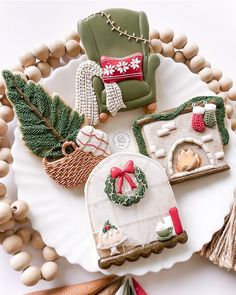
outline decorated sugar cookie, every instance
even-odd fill
[[[92,232],[100,259],[99,264],[100,268],[106,269],[113,265],[120,265],[126,261],[134,261],[141,257],[149,257],[151,253],[161,253],[165,247],[170,248],[174,247],[178,243],[185,243],[187,240],[187,235],[183,228],[174,195],[165,172],[163,168],[155,161],[147,157],[138,154],[128,153],[117,153],[106,158],[97,165],[91,173],[86,184],[85,191],[85,196],[91,224]]]
[[[33,154],[42,158],[43,166],[49,177],[59,184],[65,187],[73,187],[86,182],[91,170],[103,159],[110,154],[107,135],[103,132],[90,126],[82,127],[84,120],[84,116],[79,114],[64,103],[58,95],[55,95],[51,98],[41,86],[33,82],[27,82],[18,75],[14,75],[8,71],[3,71],[3,76],[5,80],[7,88],[7,95],[14,106],[19,122],[24,141]]]
[[[225,114],[224,101],[219,97],[210,97],[197,97],[190,100],[175,109],[170,111],[143,117],[134,122],[132,130],[138,146],[139,152],[150,157],[162,165],[166,171],[171,183],[175,183],[201,176],[227,170],[230,169],[224,159],[224,151],[223,146],[227,144],[229,140],[229,134],[224,124]]]
[[[156,108],[156,89],[155,72],[160,63],[159,58],[156,54],[150,53],[149,28],[147,17],[145,13],[119,8],[121,9],[111,9],[96,13],[83,20],[78,23],[78,28],[79,34],[87,55],[88,59],[79,66],[76,76],[76,97],[75,108],[80,113],[84,113],[88,119],[90,125],[96,125],[100,122],[104,122],[108,119],[108,115],[115,116],[118,111],[127,111],[141,107],[146,107],[148,112],[154,112]]]

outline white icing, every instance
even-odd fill
[[[161,158],[166,156],[166,153],[164,149],[158,149],[155,153],[156,158]]]
[[[204,114],[205,110],[205,108],[200,106],[195,106],[194,108],[193,106],[193,111],[191,111],[195,114]]]
[[[165,128],[157,130],[157,135],[160,137],[164,136],[169,135],[170,131],[169,133],[169,129]]]
[[[205,111],[215,111],[216,109],[216,105],[211,103],[206,103],[205,106]]]
[[[151,145],[149,148],[149,149],[151,153],[155,153],[156,149],[156,146],[155,145]]]
[[[170,176],[170,179],[173,179],[178,178],[184,176],[186,176],[190,174],[204,171],[214,168],[215,168],[215,165],[211,164],[212,165],[207,165],[199,168],[193,169],[195,170],[180,172],[176,173]]]
[[[210,142],[208,141],[213,141],[213,137],[212,134],[208,134],[208,135],[201,136],[203,137],[201,139],[203,143]]]
[[[224,158],[224,152],[222,151],[220,152],[216,152],[215,155],[216,159],[219,159],[217,160],[222,159]]]
[[[175,130],[177,128],[175,122],[174,121],[170,121],[170,122],[164,124],[160,127],[163,129]]]

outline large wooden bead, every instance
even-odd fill
[[[186,58],[189,59],[190,59],[197,55],[199,50],[199,46],[195,43],[187,43],[183,49],[183,53]]]
[[[1,183],[0,184],[0,198],[4,196],[5,196],[5,195],[7,191],[5,184]]]
[[[47,62],[43,62],[41,61],[37,63],[36,66],[40,71],[41,72],[41,76],[44,78],[48,77],[50,75],[51,71],[51,67]]]
[[[6,137],[0,137],[0,147],[10,147],[10,143],[8,138]]]
[[[5,122],[6,121],[0,118],[0,136],[4,135],[7,131],[8,127],[7,123]]]
[[[26,245],[30,242],[32,234],[32,230],[30,228],[24,227],[26,228],[21,228],[16,231],[16,234],[21,237],[22,240],[24,245]]]
[[[38,283],[41,278],[41,273],[39,268],[34,266],[31,266],[24,270],[24,271],[21,276],[21,280],[24,285],[28,286],[32,286]]]
[[[223,77],[219,80],[220,86],[221,91],[227,91],[233,86],[233,82],[231,78],[225,77]]]
[[[231,119],[231,127],[234,132],[236,129],[236,119]]]
[[[43,250],[43,256],[46,261],[55,261],[58,257],[58,256],[54,248],[47,246],[45,246]]]
[[[228,118],[232,118],[231,117],[233,113],[233,107],[231,105],[227,104],[225,105],[226,113]]]
[[[12,235],[5,238],[2,245],[4,250],[9,254],[15,254],[15,253],[20,251],[21,250],[23,246],[23,242],[21,238],[15,234]]]
[[[186,58],[185,57],[181,51],[176,51],[174,54],[173,59],[175,62],[180,63],[185,63],[186,62]]]
[[[149,35],[150,40],[157,39],[159,39],[160,35],[158,30],[154,29],[152,29],[150,33],[150,37]]]
[[[187,40],[187,36],[184,34],[175,34],[172,41],[173,46],[177,49],[180,49],[184,48],[185,44],[186,46]]]
[[[50,44],[48,45],[50,46],[48,46],[52,56],[58,58],[60,58],[64,56],[65,54],[65,44],[61,41],[58,40]]]
[[[12,214],[10,206],[4,203],[0,202],[0,224],[3,224],[10,220],[10,219],[12,216]]]
[[[1,79],[0,82],[0,95],[5,95],[5,84]]]
[[[21,64],[17,64],[11,67],[11,71],[16,72],[14,71],[21,72],[23,73],[24,72],[24,68]]]
[[[16,220],[20,220],[25,218],[27,217],[29,208],[27,203],[21,200],[16,200],[18,201],[13,202],[11,206],[11,208],[13,216]]]
[[[41,270],[42,278],[47,281],[51,281],[55,279],[58,273],[58,265],[54,262],[50,261],[52,262],[47,262],[42,265]]]
[[[152,39],[150,43],[151,47],[152,47],[154,52],[157,53],[161,53],[162,49],[162,44],[160,40],[156,39]]]
[[[8,106],[12,108],[12,105],[8,98],[7,99],[6,95],[5,95],[1,97],[1,101],[2,105]]]
[[[197,55],[193,57],[190,61],[190,67],[191,71],[196,72],[200,71],[205,65],[206,60],[205,59],[203,56]]]
[[[167,29],[160,31],[160,40],[165,43],[168,43],[172,41],[174,35],[174,31],[172,29],[168,28]]]
[[[22,219],[16,219],[16,222],[19,224],[23,224],[28,222],[30,220],[28,219],[30,218],[26,217]]]
[[[13,229],[13,228],[15,225],[15,220],[12,218],[6,222],[2,224],[0,224],[0,232],[5,232],[5,231]],[[3,200],[2,203],[5,203],[7,205],[9,205],[9,203],[6,203],[5,200]]]
[[[33,52],[34,56],[39,60],[42,61],[46,61],[48,59],[50,52],[49,54],[49,50],[46,44],[39,44],[37,45],[36,45],[32,52]]]
[[[16,271],[21,271],[25,269],[30,266],[32,257],[31,256],[29,252],[25,251],[20,251],[20,252],[15,254],[10,260],[10,264],[12,268]]]
[[[9,170],[9,164],[7,162],[0,160],[0,178],[4,177],[8,174]]]
[[[11,150],[8,148],[3,147],[5,148],[0,148],[0,160],[2,160],[8,163],[9,164],[11,164],[13,162],[13,158],[11,154]]]
[[[0,118],[6,121],[7,122],[9,122],[13,120],[14,116],[14,112],[12,108],[7,106],[4,106],[4,105],[0,107]]]
[[[81,50],[79,42],[78,42],[74,40],[68,40],[65,45],[66,49],[66,54],[70,57],[74,57],[78,56]]]
[[[22,66],[25,67],[34,66],[36,62],[36,59],[32,52],[26,52],[22,54],[21,54],[19,58],[19,60]]]
[[[61,62],[60,59],[52,56],[50,56],[47,61],[49,65],[53,68],[57,68],[61,66]]]
[[[206,67],[202,69],[199,73],[200,78],[202,81],[207,83],[208,82],[212,80],[213,76],[213,72],[210,68]]]
[[[228,94],[229,99],[235,101],[236,101],[236,87],[231,87],[233,88],[229,89]]]
[[[24,72],[24,73],[27,77],[28,79],[33,81],[35,82],[39,82],[42,76],[41,77],[41,73],[40,70],[35,66],[29,66],[31,67],[27,67]]]
[[[172,58],[174,55],[174,47],[170,44],[162,44],[162,48],[163,46],[161,53],[164,57],[168,57]]]
[[[80,42],[80,38],[78,33],[76,31],[72,31],[68,33],[65,38],[66,41],[71,40],[76,40],[74,41]]]
[[[218,81],[219,80],[220,80],[223,74],[221,70],[222,69],[216,68],[214,68],[212,69],[213,73],[213,79]]]
[[[45,246],[45,244],[42,239],[39,233],[38,232],[34,232],[32,235],[31,242],[32,246],[36,249],[40,250],[44,248]]]
[[[216,93],[216,94],[220,92],[220,86],[218,81],[214,80],[213,80],[208,83],[208,87],[212,92]]]

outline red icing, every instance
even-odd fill
[[[182,225],[181,222],[178,211],[179,210],[175,207],[173,207],[169,209],[169,213],[171,217],[175,230],[176,234],[178,235],[182,233],[183,231]]]
[[[192,119],[192,127],[195,131],[199,132],[203,132],[205,129],[204,119],[202,114],[193,114]]]
[[[148,295],[145,291],[136,280],[132,277],[133,286],[135,290],[136,294],[137,295]]]
[[[129,160],[126,164],[123,170],[117,167],[115,167],[111,168],[110,173],[111,171],[111,177],[114,179],[118,178],[118,183],[117,181],[118,187],[118,193],[122,193],[122,189],[124,178],[126,179],[133,191],[137,186],[136,185],[128,174],[133,174],[135,169],[134,168],[134,164],[132,160]]]
[[[117,58],[105,56],[100,57],[100,63],[103,70],[103,79],[104,83],[116,83],[125,80],[135,79],[138,80],[143,80],[142,65],[142,60],[143,58],[142,53],[137,53],[121,58]]]

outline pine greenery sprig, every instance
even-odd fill
[[[72,140],[75,141],[75,138],[81,126],[84,122],[84,116],[79,114],[64,103],[58,95],[51,96],[46,92],[42,86],[31,81],[27,83],[20,75],[16,75],[5,69],[2,74],[6,84],[7,92],[7,96],[14,106],[17,117],[20,122],[20,126],[24,141],[30,150],[36,155],[43,158],[45,157],[54,159],[62,157],[61,147],[64,142]]]

